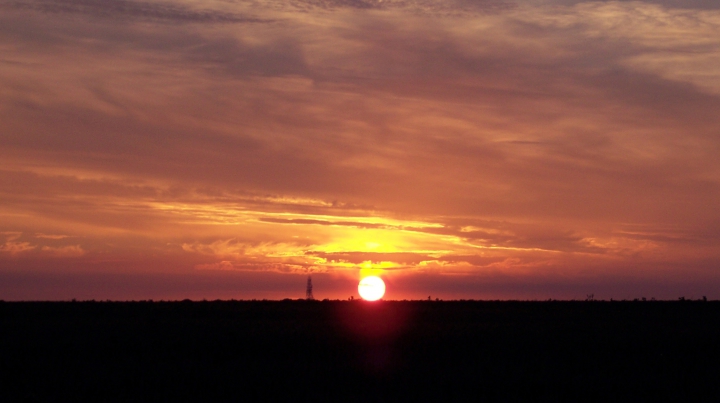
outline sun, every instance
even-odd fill
[[[358,286],[358,291],[361,297],[365,300],[370,301],[374,301],[378,300],[383,297],[386,288],[385,284],[381,278],[376,276],[368,276],[361,280]]]

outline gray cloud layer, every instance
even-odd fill
[[[127,19],[162,22],[199,23],[227,23],[250,22],[262,22],[263,20],[232,13],[198,9],[169,2],[148,2],[121,0],[52,0],[48,1],[38,0],[34,1],[9,1],[0,3],[0,7],[8,9],[36,11],[44,13],[85,15],[94,18]]]

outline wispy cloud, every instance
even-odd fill
[[[53,257],[77,257],[82,256],[87,252],[79,245],[70,245],[72,246],[54,247],[48,246],[44,246],[40,249],[44,252]]]
[[[11,9],[37,11],[45,13],[86,15],[93,18],[124,19],[181,23],[229,23],[252,22],[267,22],[257,18],[248,17],[238,14],[216,10],[193,8],[176,2],[162,1],[101,0],[31,0],[27,1],[8,1],[1,3],[0,7]]]
[[[52,239],[57,240],[64,239],[70,237],[67,235],[62,235],[44,234],[39,233],[35,234],[36,239],[37,238],[46,239]]]
[[[0,247],[0,252],[5,252],[14,255],[32,250],[37,247],[27,242],[18,242],[8,241]]]

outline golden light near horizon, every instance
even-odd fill
[[[358,286],[358,291],[360,295],[364,300],[369,301],[376,301],[382,298],[384,294],[386,289],[385,284],[381,278],[376,276],[368,276],[361,280]]]

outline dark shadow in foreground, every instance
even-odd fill
[[[287,301],[141,302],[0,302],[0,401],[79,402],[133,402],[292,401],[585,401],[682,401],[692,395],[701,397],[700,401],[720,401],[720,302],[685,301],[667,302],[515,302],[459,301],[437,302]]]

